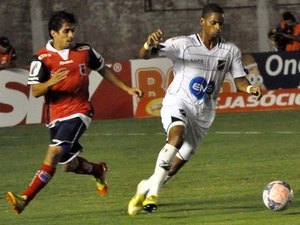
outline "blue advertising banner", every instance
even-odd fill
[[[300,52],[268,52],[264,53],[258,53],[244,54],[243,59],[245,66],[249,72],[248,78],[251,82],[256,83],[261,83],[266,89],[271,90],[275,89],[296,88],[300,88]]]

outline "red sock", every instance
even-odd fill
[[[38,170],[29,186],[28,187],[22,194],[27,196],[27,200],[28,202],[33,199],[36,194],[50,181],[54,174],[56,169],[54,167],[43,164],[40,169],[41,170]]]

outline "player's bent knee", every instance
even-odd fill
[[[176,126],[183,126],[185,130],[186,126],[186,124],[182,121],[181,120],[177,120],[177,121],[172,122],[169,127],[168,130],[172,130],[170,129]]]
[[[62,171],[65,172],[72,172],[76,170],[78,165],[78,162],[77,158],[75,158],[69,162],[65,164],[61,164]]]
[[[176,121],[172,123],[171,123],[168,129],[168,144],[170,144],[174,146],[178,149],[182,146],[183,143],[186,130],[186,124],[182,121],[178,120],[180,121]]]
[[[69,168],[68,164],[65,164],[61,165],[61,168],[63,172],[70,172],[70,168]]]

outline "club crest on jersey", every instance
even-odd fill
[[[218,60],[217,70],[224,70],[226,62],[226,60]]]
[[[195,77],[190,81],[189,88],[191,93],[199,100],[203,99],[205,97],[206,91],[208,84],[206,79],[202,77]]]

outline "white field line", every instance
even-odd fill
[[[137,136],[156,135],[164,135],[166,134],[162,132],[150,133],[94,133],[90,133],[87,131],[88,132],[82,135],[85,136],[129,136]],[[243,134],[250,135],[256,135],[271,132],[269,132],[249,131],[216,131],[212,132],[209,132],[209,134],[214,133],[214,134],[227,135],[239,135]],[[273,131],[271,133],[278,134],[284,134],[288,135],[293,134],[299,134],[300,132],[290,131]],[[8,136],[3,135],[2,137],[1,135],[1,139],[14,139],[25,138],[22,136],[16,136],[12,135]]]
[[[275,133],[280,134],[290,134],[299,133],[299,132],[285,131],[278,131]]]
[[[300,133],[300,132],[288,131],[279,131],[267,132],[251,131],[216,131],[213,133],[218,134],[228,134],[232,135],[233,134],[261,134],[266,133],[283,134],[296,134]]]
[[[161,132],[158,132],[154,133],[85,133],[84,136],[138,136],[155,135],[165,135],[165,133]],[[270,132],[251,131],[216,131],[212,132],[209,132],[209,134],[212,133],[223,135],[239,135],[243,134],[250,135],[248,134],[256,135],[266,133],[270,133]],[[288,134],[286,135],[292,134],[296,134],[300,133],[300,132],[288,131],[272,131],[271,133],[278,134]]]
[[[229,135],[234,134],[261,134],[261,132],[255,131],[232,131],[234,132],[230,131],[217,131],[213,133],[220,134],[231,134]]]

